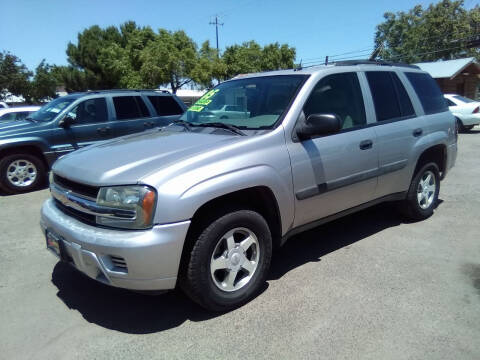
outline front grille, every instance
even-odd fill
[[[114,267],[113,271],[114,270],[119,271],[128,272],[127,264],[126,263],[125,259],[121,257],[110,255],[110,258]]]
[[[96,223],[96,217],[93,215],[88,214],[66,206],[56,199],[54,199],[55,204],[60,210],[66,214],[71,216],[83,222],[91,225],[95,225]]]
[[[99,191],[99,187],[92,186],[78,183],[65,178],[55,174],[53,176],[54,183],[58,184],[61,187],[67,190],[71,190],[74,193],[96,199]]]

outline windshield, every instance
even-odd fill
[[[468,103],[475,102],[474,100],[458,95],[454,95],[453,97],[458,100],[463,101],[461,102]]]
[[[77,99],[74,97],[62,97],[54,100],[50,102],[42,107],[37,111],[29,116],[28,118],[41,122],[47,122],[52,120],[71,103]]]
[[[262,129],[271,128],[288,107],[300,86],[307,77],[303,75],[286,75],[282,76],[256,77],[229,81],[221,84],[208,92],[184,113],[180,119],[189,122],[192,126],[211,123],[222,123],[235,126],[241,129]]]

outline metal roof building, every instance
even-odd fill
[[[480,70],[480,66],[473,57],[469,58],[432,62],[419,63],[415,64],[423,70],[428,72],[432,77],[436,79],[440,87],[444,93],[454,93],[474,99],[479,98]]]

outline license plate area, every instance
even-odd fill
[[[53,253],[64,262],[66,260],[66,256],[62,238],[61,237],[50,230],[46,230],[46,243],[47,249],[51,251]]]

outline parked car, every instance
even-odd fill
[[[146,91],[113,91],[96,91],[72,94],[55,99],[24,120],[0,124],[0,188],[7,193],[16,193],[29,191],[38,187],[45,181],[47,172],[56,159],[72,151],[94,143],[168,124],[179,117],[187,108],[176,96],[166,92]]]
[[[471,130],[475,126],[480,124],[480,102],[459,95],[453,94],[445,94],[444,96],[446,100],[450,110],[455,117],[458,125],[459,131],[467,131]]]
[[[166,290],[175,288],[177,284],[196,302],[210,310],[223,311],[242,305],[258,293],[266,280],[273,249],[295,234],[383,201],[396,201],[409,218],[420,220],[432,215],[437,202],[441,181],[455,162],[457,150],[455,122],[435,81],[416,66],[360,61],[324,66],[247,75],[220,84],[199,100],[176,122],[158,131],[126,136],[69,154],[54,163],[50,184],[52,197],[45,202],[41,211],[41,226],[48,248],[60,258],[93,279],[115,287],[138,290]],[[243,118],[203,121],[201,114],[234,101],[243,103],[248,111]]]
[[[9,107],[8,104],[4,103],[6,102],[0,101],[0,109],[4,109]]]
[[[3,109],[0,109],[0,122],[10,121],[14,121],[23,120],[30,115],[40,109],[40,106],[22,106],[20,107],[11,107]]]
[[[213,109],[208,112],[220,119],[238,118],[242,118],[249,117],[249,114],[247,110],[243,108],[239,105],[224,105],[217,109]]]

